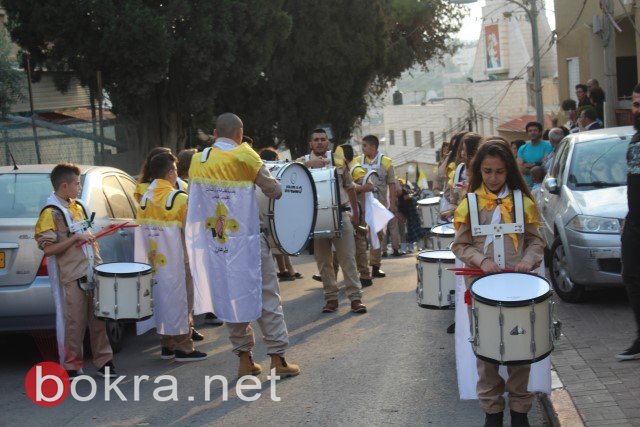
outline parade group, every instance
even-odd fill
[[[153,281],[153,316],[137,323],[138,334],[154,328],[160,336],[160,358],[180,362],[201,361],[208,356],[194,348],[194,341],[203,338],[193,327],[193,314],[204,314],[226,324],[234,353],[239,357],[238,376],[261,374],[262,368],[251,358],[255,340],[251,322],[257,321],[274,370],[279,377],[298,376],[301,367],[284,358],[289,342],[277,280],[301,278],[284,253],[277,254],[278,268],[274,259],[266,217],[259,207],[258,192],[270,200],[278,200],[288,188],[271,174],[269,166],[278,162],[277,151],[268,148],[258,153],[243,139],[243,123],[238,116],[227,112],[218,117],[210,146],[201,151],[187,149],[177,157],[167,148],[157,147],[149,153],[139,175],[135,260],[149,266]],[[456,235],[450,249],[462,266],[482,270],[475,275],[464,276],[466,303],[470,284],[478,276],[509,271],[528,274],[536,271],[542,263],[545,243],[532,189],[540,181],[538,171],[553,154],[553,146],[542,138],[542,125],[534,121],[526,126],[531,141],[515,148],[504,138],[468,132],[456,133],[440,150],[438,173],[431,190],[441,195],[438,223],[453,223]],[[351,312],[361,315],[368,311],[363,301],[363,289],[385,275],[381,268],[383,254],[387,249],[387,236],[404,236],[409,245],[402,249],[399,238],[393,237],[393,254],[401,255],[417,241],[420,248],[424,241],[412,187],[405,182],[398,184],[391,159],[380,152],[378,138],[372,135],[363,137],[360,144],[362,155],[355,156],[351,145],[345,144],[330,150],[330,141],[324,129],[315,129],[309,136],[309,154],[296,160],[310,170],[333,168],[337,181],[342,219],[340,233],[314,239],[311,245],[324,291],[323,313],[334,313],[339,310],[337,272],[340,267]],[[59,164],[50,173],[54,190],[36,224],[36,241],[48,258],[53,284],[60,294],[57,330],[61,361],[70,378],[82,374],[84,331],[89,328],[93,361],[101,376],[116,377],[113,359],[103,320],[94,312],[92,288],[100,261],[98,241],[90,231],[92,215],[80,199],[80,169],[74,164]],[[531,362],[507,365],[507,373],[500,376],[500,363],[475,356],[475,362],[459,368],[473,371],[476,395],[486,415],[485,425],[502,425],[505,406],[504,393],[508,393],[512,426],[526,426],[534,397],[530,384]],[[502,234],[478,232],[484,225],[515,225]],[[377,210],[378,220],[368,221],[367,208]],[[548,363],[541,375],[550,376]],[[370,171],[375,171],[375,179],[368,179]]]

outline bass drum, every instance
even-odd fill
[[[305,166],[298,163],[270,162],[264,162],[266,167],[280,183],[283,196],[279,199],[271,199],[265,196],[258,186],[256,192],[263,223],[267,230],[267,238],[273,254],[297,255],[305,248],[313,232],[316,219],[315,201],[316,197],[316,188],[310,172]]]
[[[313,238],[329,238],[340,237],[342,232],[342,217],[339,184],[336,167],[326,167],[324,168],[314,168],[310,170],[315,185],[317,198],[317,216],[313,233]]]

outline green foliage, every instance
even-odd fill
[[[232,110],[243,118],[246,132],[263,145],[271,144],[276,137],[287,142],[293,153],[306,151],[308,131],[320,123],[331,123],[338,141],[346,139],[357,121],[365,115],[368,95],[381,93],[405,70],[417,64],[426,68],[430,60],[438,60],[454,49],[449,37],[460,27],[461,9],[444,0],[58,0],[0,0],[8,13],[12,37],[30,55],[35,74],[42,68],[76,73],[83,84],[96,91],[96,72],[101,71],[102,81],[117,114],[141,118],[143,129],[140,133],[146,141],[164,141],[164,134],[184,136],[185,127],[202,127],[210,132],[213,115]],[[70,73],[61,73],[57,82],[62,90]]]
[[[20,100],[24,99],[23,89],[24,91],[23,77],[20,71],[16,70],[14,62],[11,59],[10,45],[3,33],[3,29],[0,28],[0,117],[4,117],[9,112],[11,105]]]

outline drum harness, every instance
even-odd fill
[[[85,232],[91,228],[96,213],[91,212],[89,216],[90,209],[79,199],[74,200],[81,208],[85,217],[85,220],[74,221],[69,210],[60,203],[54,194],[48,198],[47,204],[42,210],[49,208],[55,209],[62,213],[66,225],[68,229],[67,237],[71,237],[71,235]],[[77,280],[79,286],[88,296],[95,287],[94,274],[94,253],[92,244],[85,244],[81,246],[89,264],[86,275]]]
[[[485,241],[484,248],[485,253],[489,244],[493,242],[493,257],[496,264],[503,270],[506,266],[504,244],[505,235],[513,233],[523,234],[525,229],[523,196],[520,190],[513,190],[515,217],[515,223],[500,223],[501,216],[500,212],[500,208],[503,198],[498,198],[491,224],[483,225],[479,224],[479,211],[476,193],[467,193],[472,236],[487,236]],[[504,323],[503,306],[501,302],[498,302],[499,314],[500,336],[500,351],[501,359],[505,352],[504,343]],[[534,329],[535,319],[534,300],[531,301],[530,322],[531,329],[530,332],[531,338],[530,347],[532,354],[535,354],[536,347]],[[474,336],[470,337],[470,341],[475,346],[479,346],[479,326],[477,309],[473,308],[472,312],[475,321]],[[527,333],[523,329],[515,327],[511,333],[515,335]]]

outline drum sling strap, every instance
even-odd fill
[[[462,175],[465,171],[465,165],[464,163],[460,163],[456,168],[454,176],[453,185],[455,186],[462,182],[463,182]]]
[[[76,203],[80,206],[86,219],[79,221],[74,221],[68,209],[61,205],[57,201],[50,197],[46,206],[40,211],[42,212],[48,208],[54,209],[60,212],[68,229],[68,236],[79,233],[83,233],[91,228],[95,214],[93,212],[89,215],[90,209],[81,201],[76,198]],[[79,280],[78,283],[81,289],[88,293],[94,288],[94,256],[93,247],[87,243],[81,246],[89,264],[86,276],[86,281]]]
[[[165,209],[170,211],[173,207],[176,197],[180,194],[185,194],[187,193],[181,190],[173,190],[169,195],[167,198],[165,205]],[[149,197],[145,194],[141,200],[140,203],[140,207],[142,210],[146,209],[148,203]]]
[[[524,233],[525,224],[524,223],[524,208],[522,192],[519,190],[513,190],[515,217],[515,222],[506,224],[502,223],[482,225],[479,222],[479,213],[476,193],[470,193],[467,194],[471,227],[471,232],[473,236],[484,236],[493,235],[493,248],[494,260],[500,268],[506,268],[506,263],[504,249],[504,239],[506,234],[516,233],[520,234]],[[500,209],[501,199],[498,199],[495,209]]]

